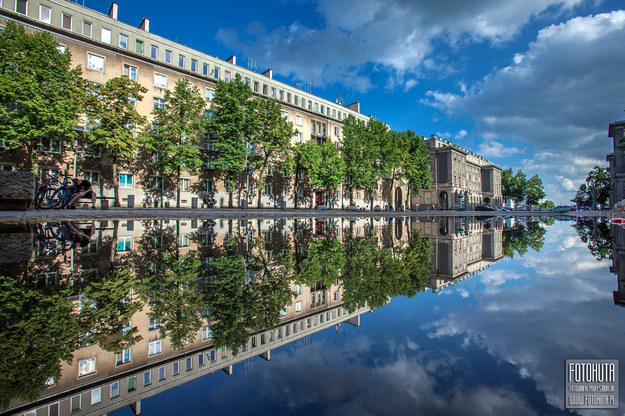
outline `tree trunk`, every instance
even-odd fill
[[[177,190],[177,196],[176,207],[179,208],[180,208],[181,195],[180,183],[180,179],[181,173],[180,175],[181,170],[179,166],[177,169],[177,182],[176,186]]]
[[[120,207],[119,194],[119,179],[117,171],[117,159],[116,155],[113,155],[112,166],[113,173],[113,177],[114,199],[114,206],[116,207]]]

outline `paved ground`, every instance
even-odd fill
[[[514,212],[496,211],[492,212],[476,211],[407,211],[403,212],[383,211],[310,210],[248,209],[174,209],[144,208],[116,208],[108,210],[79,209],[75,210],[41,210],[13,211],[0,211],[0,223],[10,224],[46,221],[99,220],[159,218],[179,219],[208,218],[267,218],[312,217],[355,217],[386,216],[409,217],[444,216],[507,216],[511,215],[520,216],[589,216],[593,217],[604,216],[612,216],[610,211],[587,211],[564,213],[558,213],[543,211],[522,211]]]

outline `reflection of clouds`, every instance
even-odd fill
[[[499,286],[511,280],[517,280],[525,277],[525,275],[507,270],[499,269],[500,270],[492,269],[488,269],[479,274],[480,280],[486,285],[495,286]]]
[[[624,332],[618,323],[623,321],[623,310],[612,306],[612,290],[616,283],[609,273],[607,263],[594,260],[584,245],[572,244],[566,253],[558,252],[558,246],[547,244],[541,253],[529,252],[515,265],[530,277],[521,285],[504,283],[504,287],[496,292],[485,290],[472,290],[472,294],[480,308],[465,304],[467,311],[456,310],[426,326],[431,338],[441,338],[464,334],[477,343],[484,346],[493,356],[517,366],[520,375],[535,381],[539,389],[543,391],[549,403],[563,409],[563,382],[564,360],[572,357],[605,358],[619,358],[622,354],[618,341],[614,343],[614,337],[620,340]],[[480,282],[495,284],[501,282],[494,277],[501,272],[508,276],[510,271],[498,270],[495,263]],[[568,234],[562,241],[567,242],[574,231],[568,224],[558,224],[552,229],[561,237]],[[468,285],[478,286],[474,281],[467,281]],[[516,263],[510,262],[504,265],[508,268]]]

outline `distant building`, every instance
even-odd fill
[[[478,205],[486,205],[497,207],[502,205],[501,169],[475,153],[459,147],[455,144],[433,135],[426,141],[431,155],[432,187],[428,190],[421,191],[422,195],[412,199],[417,210],[440,209],[446,210],[471,209]]]
[[[625,198],[625,154],[622,147],[624,143],[621,142],[625,136],[624,132],[625,126],[625,120],[612,123],[609,126],[608,136],[613,139],[613,152],[607,155],[606,159],[609,163],[610,193],[609,197],[610,205],[612,206]]]

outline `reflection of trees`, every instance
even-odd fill
[[[78,315],[73,312],[74,306],[70,298],[71,290],[67,288],[46,291],[37,289],[32,281],[17,280],[11,277],[0,276],[0,409],[8,406],[10,400],[16,398],[27,400],[35,400],[44,389],[46,381],[52,377],[56,379],[60,376],[60,360],[68,361],[72,359],[73,351],[77,349],[81,332]]]
[[[612,248],[610,232],[610,226],[608,222],[598,221],[598,218],[588,218],[584,219],[578,219],[577,223],[573,225],[579,235],[582,242],[586,244],[592,255],[598,260],[602,260],[611,257],[612,252]]]
[[[312,242],[308,249],[306,258],[298,265],[295,277],[296,282],[305,284],[309,286],[314,286],[320,280],[326,287],[332,285],[340,276],[341,271],[344,267],[346,262],[346,253],[340,242],[333,240],[321,240]]]
[[[154,320],[160,322],[160,333],[163,338],[169,336],[172,346],[176,349],[182,349],[185,343],[193,341],[195,334],[202,326],[201,312],[204,307],[203,297],[198,287],[198,270],[202,264],[195,253],[189,253],[178,258],[177,252],[164,254],[162,259],[154,263],[154,271],[142,277],[139,287],[139,292],[149,299],[150,308],[149,317]]]
[[[216,348],[227,347],[236,355],[242,345],[246,344],[251,332],[261,331],[277,326],[280,319],[280,311],[291,302],[293,296],[289,286],[290,280],[288,276],[290,267],[286,258],[282,259],[282,265],[270,264],[264,258],[256,258],[247,265],[243,256],[230,247],[225,255],[215,261],[216,274],[211,277],[206,287],[206,297],[211,326],[213,341]],[[260,277],[251,283],[251,275]]]
[[[418,234],[412,237],[407,245],[392,249],[378,249],[374,242],[360,238],[348,239],[345,268],[342,276],[343,284],[343,299],[347,310],[351,312],[366,305],[373,309],[383,306],[393,297],[401,295],[411,297],[424,288],[430,274],[431,267],[430,260],[432,245],[430,239],[421,239]]]
[[[134,279],[129,268],[122,268],[111,272],[103,281],[92,281],[84,289],[80,307],[80,318],[81,326],[87,330],[86,335],[83,336],[83,343],[91,344],[97,342],[104,350],[119,353],[142,339],[141,336],[135,335],[138,331],[136,327],[126,328],[127,324],[131,321],[132,316],[142,308],[142,303],[136,299],[132,299],[132,290],[135,285]]]
[[[543,226],[541,221],[537,220],[527,221],[526,226],[519,222],[511,227],[504,227],[502,237],[502,252],[505,257],[514,258],[515,251],[521,257],[527,252],[528,247],[537,252],[541,250],[544,244],[544,238],[546,231]]]

